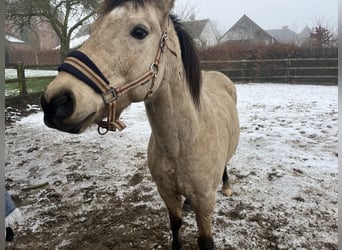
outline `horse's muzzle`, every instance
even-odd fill
[[[48,102],[42,94],[41,101],[41,105],[44,112],[44,122],[48,127],[71,133],[80,133],[84,123],[88,120],[93,117],[94,114],[89,115],[89,116],[80,122],[74,123],[65,121],[73,114],[74,110],[74,102],[70,94],[66,93],[57,96],[52,99]]]

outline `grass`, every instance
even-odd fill
[[[50,77],[52,78],[36,79],[29,79],[26,81],[26,85],[27,91],[29,94],[35,93],[42,92],[51,81],[54,77]],[[20,93],[19,88],[19,84],[17,83],[7,83],[5,89],[5,96],[8,97],[18,96]]]

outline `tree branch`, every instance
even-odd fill
[[[6,0],[6,18],[8,23],[21,29],[29,29],[36,20],[45,21],[49,23],[59,38],[61,43],[61,55],[65,55],[66,51],[70,50],[69,46],[72,33],[86,21],[94,15],[99,2],[98,0]]]

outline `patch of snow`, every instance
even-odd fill
[[[25,77],[29,78],[32,77],[39,77],[52,76],[56,76],[58,72],[56,68],[56,70],[37,70],[25,69]],[[17,70],[15,69],[5,69],[5,78],[6,80],[11,79],[16,79],[17,77]]]

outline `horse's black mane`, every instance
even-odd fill
[[[200,94],[202,82],[202,78],[199,58],[196,47],[192,38],[189,34],[184,28],[178,18],[174,15],[170,15],[170,19],[171,19],[174,25],[180,43],[182,60],[183,63],[189,89],[193,100],[196,106],[199,107],[200,99]],[[134,7],[143,6],[143,7],[152,0],[105,0],[100,10],[100,14],[104,15],[114,9],[128,2],[132,3]]]
[[[170,14],[170,19],[173,21],[178,38],[180,43],[182,60],[184,67],[186,75],[188,85],[191,95],[196,106],[199,107],[200,99],[200,94],[202,82],[200,62],[196,47],[192,38],[189,34],[184,28],[176,16]]]

